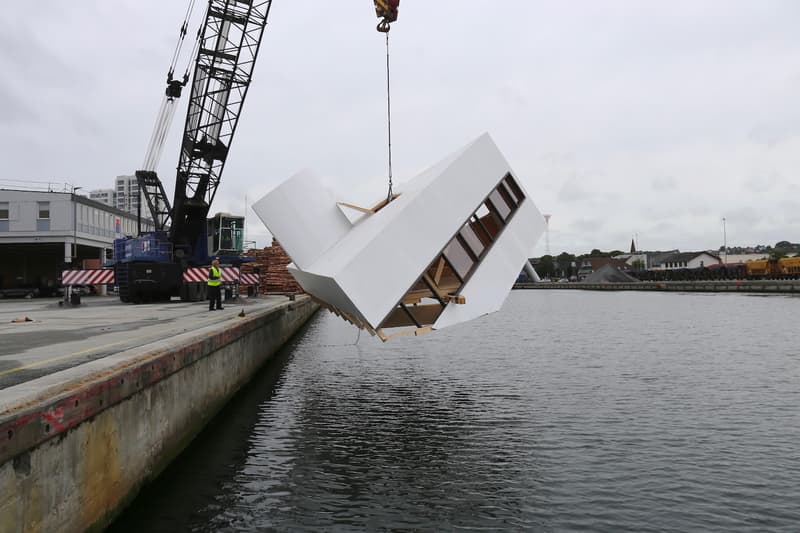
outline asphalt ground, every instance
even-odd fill
[[[149,304],[124,304],[115,296],[83,296],[79,306],[59,305],[61,298],[22,299],[0,299],[0,390],[52,373],[213,324],[236,319],[238,314],[276,306],[287,301],[286,296],[263,296],[224,302],[224,310],[208,312],[208,302],[183,302],[177,301]],[[31,321],[17,322],[26,318]]]

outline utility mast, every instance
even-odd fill
[[[550,244],[550,228],[549,224],[551,216],[551,214],[544,214],[543,216],[545,220],[545,235],[546,255],[551,255]]]

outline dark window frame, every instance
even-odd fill
[[[447,266],[459,283],[455,290],[447,292],[447,296],[458,296],[477,268],[481,263],[503,231],[513,218],[526,197],[509,172],[499,181],[440,251],[406,292],[398,303],[377,328],[381,330],[399,308],[412,320],[417,328],[423,327],[414,314],[413,310],[416,304],[407,305],[405,301],[408,295],[422,283],[426,286],[431,294],[425,297],[435,300],[441,308],[432,319],[431,324],[441,315],[447,304],[439,295],[448,287],[441,287],[429,273],[442,262]],[[454,241],[462,248],[471,262],[467,272],[462,275],[445,253]],[[483,246],[482,250],[477,254],[462,233],[468,227]],[[504,219],[501,214],[490,198],[496,192],[510,211]],[[496,227],[497,231],[492,233],[478,214],[484,206],[488,214]],[[435,287],[430,283],[437,283]]]
[[[50,207],[50,201],[37,201],[37,220],[50,220],[50,216],[51,212]],[[42,216],[43,210],[43,205],[46,205],[46,216]]]

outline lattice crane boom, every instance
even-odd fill
[[[247,93],[271,5],[271,0],[210,0],[198,34],[196,56],[177,172],[173,201],[169,202],[162,183],[156,174],[149,147],[146,168],[136,172],[140,187],[157,230],[167,231],[178,255],[188,257],[194,255],[198,240],[204,235],[206,219],[221,179],[227,157]]]
[[[179,160],[171,216],[170,241],[190,255],[204,228],[205,221],[219,185],[231,144],[248,90],[272,0],[210,0],[201,32]]]

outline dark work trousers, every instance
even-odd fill
[[[221,294],[221,286],[208,286],[209,310],[214,310],[216,304],[216,309],[222,309]]]

